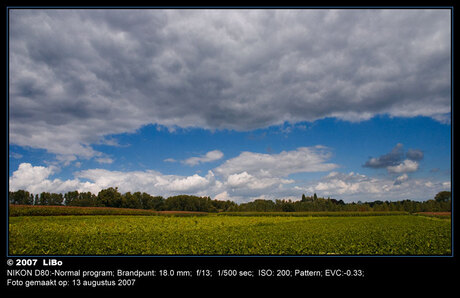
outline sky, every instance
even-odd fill
[[[46,192],[89,191],[96,193],[105,188],[117,186],[121,193],[139,191],[166,197],[181,194],[197,195],[242,203],[258,199],[300,199],[302,194],[341,199],[347,202],[383,200],[431,200],[438,191],[451,190],[451,11],[446,9],[100,9],[10,9],[8,28],[8,95],[9,191],[24,189],[34,193]]]

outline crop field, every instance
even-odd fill
[[[177,211],[158,211],[138,209],[121,208],[99,207],[79,207],[57,206],[41,206],[19,205],[11,205],[9,208],[9,217],[24,216],[50,216],[73,215],[141,215],[156,216],[160,215],[183,216],[196,216],[209,215],[205,212]]]
[[[451,255],[451,220],[446,219],[422,216],[395,214],[391,215],[343,216],[257,216],[245,216],[227,216],[223,215],[191,216],[99,215],[35,216],[10,216],[9,221],[9,254],[14,255]]]

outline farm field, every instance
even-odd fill
[[[185,216],[105,215],[30,216],[13,216],[9,218],[9,254],[14,255],[451,255],[451,219],[446,219],[409,215],[397,215],[337,216],[224,216],[216,214],[204,216]]]

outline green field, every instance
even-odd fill
[[[451,255],[451,220],[411,215],[376,215],[368,214],[364,216],[226,216],[218,215],[177,217],[171,216],[117,215],[17,216],[9,217],[9,254],[14,255]]]

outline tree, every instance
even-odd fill
[[[101,190],[98,194],[98,199],[100,203],[104,206],[109,207],[121,207],[122,201],[122,197],[117,188],[109,187],[111,188]]]
[[[40,195],[39,199],[37,203],[37,204],[42,205],[49,205],[49,203],[51,200],[51,194],[47,192],[42,192]]]
[[[9,202],[12,204],[18,204],[29,205],[33,204],[33,194],[31,194],[27,191],[23,190],[19,190],[15,192],[9,192]]]
[[[128,192],[123,195],[121,201],[122,199],[121,207],[124,208],[141,209],[142,205],[141,203],[140,196],[139,197],[138,193],[132,194],[129,192]]]
[[[63,197],[61,193],[51,193],[49,199],[48,205],[62,205],[63,201]]]
[[[164,199],[164,198],[160,196],[156,196],[154,197],[149,194],[144,192],[141,195],[140,192],[137,192],[133,194],[136,196],[140,196],[141,203],[142,207],[142,209],[151,209],[159,211],[163,209]]]
[[[64,196],[65,201],[65,205],[70,206],[76,206],[79,196],[79,195],[78,191],[74,191],[70,192],[67,192]]]
[[[302,194],[302,197],[301,202],[306,202],[307,201],[306,198],[305,194]]]
[[[436,193],[435,200],[437,202],[449,202],[447,201],[451,200],[451,192],[449,191],[442,191],[437,194]]]
[[[78,206],[84,206],[97,207],[101,207],[106,206],[100,202],[98,197],[90,192],[82,192],[84,193],[79,193],[78,204]]]

